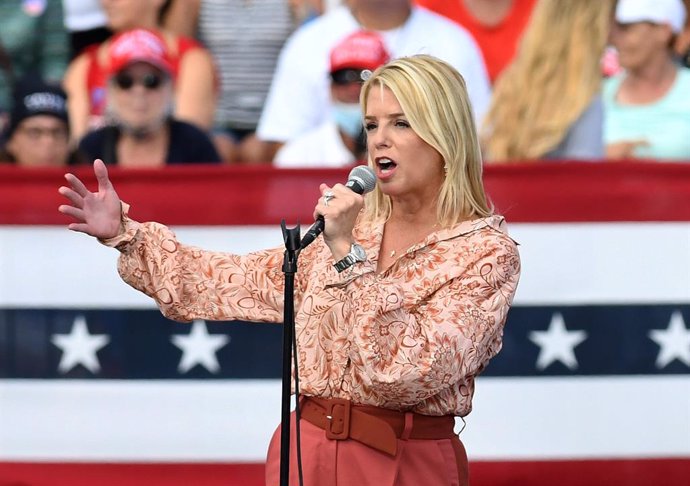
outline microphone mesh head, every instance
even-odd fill
[[[372,191],[376,185],[376,177],[374,171],[369,167],[365,165],[360,165],[353,168],[349,174],[348,179],[348,187],[357,184],[362,188],[362,192],[356,191],[361,194],[365,194]]]

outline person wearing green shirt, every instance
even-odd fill
[[[62,2],[54,0],[2,0],[0,4],[0,113],[12,110],[11,94],[15,82],[31,72],[48,81],[61,82],[67,65],[69,50],[68,36],[64,26]]]

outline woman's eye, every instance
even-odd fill
[[[404,120],[398,120],[395,122],[395,126],[405,128],[409,128],[410,126],[408,122]]]
[[[364,127],[366,131],[370,131],[376,128],[376,124],[372,123],[366,123],[364,126]]]

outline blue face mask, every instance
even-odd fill
[[[337,125],[344,133],[353,138],[357,138],[363,129],[363,120],[360,105],[355,103],[341,103],[335,102],[332,109],[334,120]]]

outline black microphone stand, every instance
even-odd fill
[[[286,249],[282,270],[285,275],[283,336],[282,371],[281,426],[280,473],[280,486],[289,486],[290,440],[290,414],[291,386],[291,360],[294,348],[296,389],[297,449],[300,486],[302,482],[301,459],[299,443],[299,410],[297,354],[294,315],[294,278],[297,271],[297,259],[301,246],[300,229],[299,225],[293,228],[287,228],[285,220],[281,220],[281,227]]]

